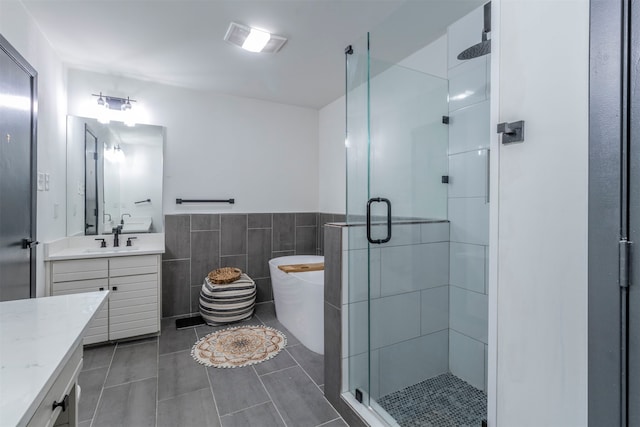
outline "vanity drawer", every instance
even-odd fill
[[[102,278],[108,277],[108,259],[82,259],[80,260],[57,261],[52,264],[52,283]]]
[[[76,396],[72,389],[75,385],[82,366],[82,357],[83,353],[82,346],[78,345],[70,358],[48,391],[29,422],[27,426],[32,427],[53,426],[60,413],[62,412],[60,406],[54,410],[52,408],[54,402],[61,402],[68,393],[69,396],[69,406],[66,411],[76,411],[76,404],[71,400],[75,400]],[[76,416],[71,416],[74,420]]]
[[[142,255],[140,256],[114,257],[109,260],[109,267],[110,277],[116,277],[153,273],[158,273],[158,255]]]
[[[52,295],[59,295],[65,293],[70,293],[91,292],[108,289],[108,278],[80,280],[69,281],[63,282],[54,282],[52,286]]]

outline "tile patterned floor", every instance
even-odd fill
[[[288,343],[284,350],[273,359],[249,367],[230,369],[208,368],[195,362],[189,352],[197,339],[222,327],[203,326],[176,331],[174,319],[163,319],[161,337],[89,348],[85,349],[83,370],[78,380],[82,390],[79,408],[80,427],[126,426],[131,427],[205,427],[212,426],[233,427],[260,426],[317,427],[341,427],[348,426],[323,396],[323,357],[308,350],[276,320],[272,303],[258,304],[255,317],[243,324],[264,324],[279,329],[287,335]]]
[[[482,420],[486,419],[487,405],[487,397],[485,393],[477,389],[450,373],[446,373],[429,379],[378,399],[378,404],[384,408],[403,427],[415,426],[444,427],[481,426]]]

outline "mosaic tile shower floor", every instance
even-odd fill
[[[380,398],[377,402],[403,427],[412,427],[416,426],[431,427],[444,427],[481,426],[482,420],[486,418],[487,404],[487,395],[449,372],[432,378]]]

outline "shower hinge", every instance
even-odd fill
[[[441,176],[441,183],[446,184],[450,183],[449,182],[449,177],[448,175],[445,175]]]
[[[630,277],[629,273],[630,265],[630,252],[632,243],[625,238],[619,241],[619,286],[623,288],[627,288],[630,284]]]
[[[358,402],[361,403],[363,402],[363,394],[361,390],[359,389],[355,389],[355,397]]]
[[[449,124],[450,122],[450,117],[448,116],[442,116],[442,123],[445,124]]]
[[[345,49],[345,54],[348,55],[352,55],[353,53],[353,49],[352,45],[348,45]]]

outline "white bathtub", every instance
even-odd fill
[[[303,345],[312,351],[320,354],[324,354],[324,271],[316,271],[297,273],[286,273],[277,268],[280,265],[324,262],[324,256],[299,255],[274,258],[269,261],[270,272],[277,318]]]

